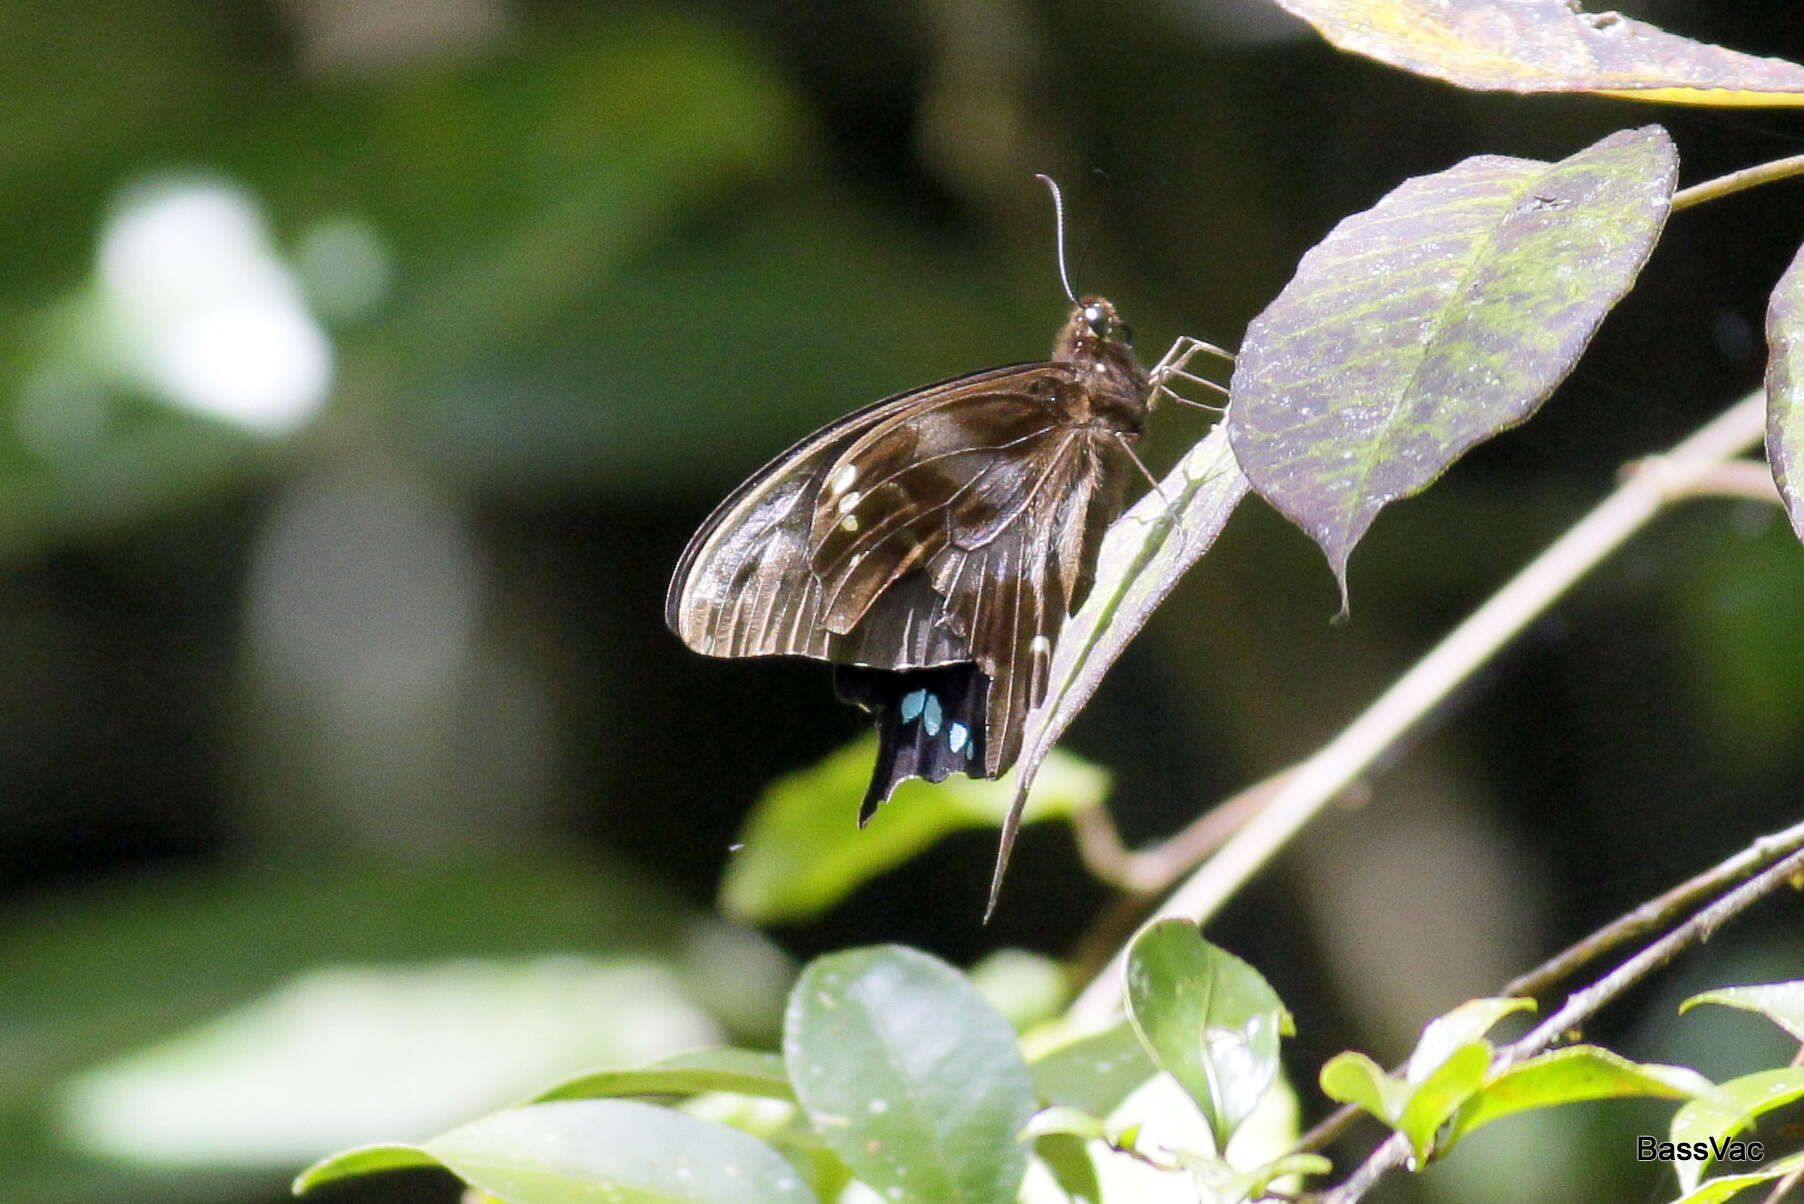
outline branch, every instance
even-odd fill
[[[1804,871],[1804,849],[1799,849],[1733,889],[1591,985],[1568,996],[1562,1006],[1528,1034],[1500,1050],[1492,1065],[1495,1072],[1543,1051],[1690,946],[1706,941],[1720,926]],[[1352,1204],[1360,1199],[1384,1173],[1404,1164],[1410,1156],[1409,1141],[1400,1133],[1393,1133],[1345,1182],[1319,1198],[1322,1204]]]
[[[1262,810],[1150,916],[1147,923],[1176,916],[1204,922],[1322,808],[1511,639],[1667,505],[1718,466],[1759,443],[1764,431],[1764,393],[1754,393],[1741,400],[1661,457],[1650,460],[1462,623],[1326,746],[1300,765]],[[1080,995],[1068,1013],[1073,1020],[1102,1027],[1120,1008],[1121,980],[1127,943]]]

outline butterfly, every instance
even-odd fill
[[[873,713],[880,739],[877,761],[860,813],[860,825],[909,776],[940,782],[953,771],[994,779],[1012,766],[1021,748],[1025,719],[1047,690],[1052,648],[1062,624],[1089,592],[1102,533],[1124,508],[1133,465],[1129,446],[1140,434],[1154,395],[1154,380],[1133,353],[1130,333],[1109,301],[1090,295],[1076,301],[1046,360],[979,371],[892,396],[830,424],[768,463],[722,502],[687,545],[666,595],[666,623],[691,649],[715,657],[795,655],[833,662],[837,694]]]
[[[999,778],[1019,757],[1030,712],[1045,698],[1058,631],[1091,590],[1103,534],[1124,509],[1132,468],[1153,479],[1131,450],[1160,394],[1196,406],[1166,383],[1175,377],[1226,394],[1224,387],[1184,370],[1196,352],[1233,356],[1199,339],[1181,338],[1150,373],[1134,355],[1131,332],[1104,297],[1075,297],[1065,270],[1063,204],[1056,182],[1039,175],[1051,192],[1057,220],[1059,274],[1072,308],[1046,360],[987,369],[894,395],[827,425],[765,465],[721,503],[689,542],[676,567],[666,598],[666,623],[692,650],[719,658],[791,654],[831,662],[837,694],[874,715],[880,749],[858,818],[862,827],[903,779],[941,781],[955,770],[977,778]],[[1022,801],[1018,798],[1005,827],[990,900],[993,908]]]

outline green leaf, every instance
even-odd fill
[[[1616,13],[1587,14],[1570,0],[1292,0],[1276,0],[1282,7],[1315,26],[1333,45],[1412,72],[1474,89],[1525,92],[1601,91],[1624,98],[1709,105],[1804,104],[1804,69],[1783,60],[1756,57],[1684,38]]]
[[[1405,1078],[1412,1082],[1422,1082],[1451,1057],[1454,1052],[1486,1036],[1503,1017],[1518,1011],[1536,1009],[1534,1000],[1526,998],[1488,997],[1471,1000],[1432,1020],[1425,1028],[1407,1064]]]
[[[717,1047],[672,1055],[635,1069],[595,1071],[572,1077],[536,1095],[532,1102],[566,1099],[644,1095],[688,1095],[706,1092],[723,1092],[762,1098],[793,1101],[795,1097],[779,1054],[726,1047]]]
[[[438,1159],[421,1146],[401,1144],[376,1144],[354,1148],[334,1154],[313,1164],[294,1179],[292,1189],[295,1194],[301,1194],[326,1183],[386,1171],[439,1165]]]
[[[1085,1140],[1114,1140],[1102,1118],[1071,1107],[1055,1105],[1036,1112],[1023,1130],[1022,1138],[1036,1140],[1053,1135],[1070,1136]]]
[[[1450,1051],[1441,1063],[1411,1090],[1397,1125],[1410,1141],[1417,1165],[1425,1164],[1433,1152],[1436,1136],[1447,1119],[1479,1090],[1489,1069],[1494,1051],[1488,1041],[1478,1040]]]
[[[393,1146],[350,1151],[315,1165],[294,1181],[297,1194],[330,1181],[386,1168],[437,1161],[475,1187],[516,1204],[590,1204],[603,1198],[629,1204],[766,1204],[806,1204],[816,1199],[790,1164],[767,1145],[739,1131],[664,1108],[627,1100],[581,1100],[552,1102],[497,1113],[413,1147]]]
[[[1318,1080],[1324,1094],[1334,1101],[1356,1105],[1394,1128],[1398,1127],[1413,1090],[1409,1083],[1391,1076],[1369,1056],[1356,1051],[1345,1051],[1329,1059],[1320,1070]]]
[[[1694,1071],[1682,1067],[1632,1062],[1599,1046],[1574,1046],[1539,1055],[1504,1070],[1472,1096],[1458,1112],[1441,1150],[1444,1154],[1465,1136],[1488,1123],[1514,1113],[1573,1102],[1622,1097],[1686,1098],[1712,1095],[1715,1086]]]
[[[1753,1171],[1722,1176],[1706,1182],[1678,1198],[1673,1204],[1721,1204],[1749,1188],[1777,1180],[1804,1167],[1804,1152],[1791,1155]]]
[[[1034,1152],[1058,1186],[1074,1204],[1102,1204],[1102,1189],[1096,1167],[1091,1157],[1088,1144],[1082,1136],[1054,1132],[1037,1137],[1033,1144]]]
[[[1032,1082],[1009,1025],[956,970],[921,952],[896,946],[878,946],[831,954],[808,965],[792,992],[786,1017],[784,1055],[799,1101],[822,1138],[864,1182],[895,1202],[914,1200],[953,1204],[1004,1204],[1013,1200],[1025,1173],[1027,1154],[1015,1138],[1036,1109]]]
[[[1785,1067],[1751,1074],[1720,1083],[1710,1098],[1690,1100],[1675,1113],[1670,1130],[1670,1138],[1674,1143],[1720,1142],[1751,1126],[1757,1117],[1804,1097],[1804,1067]],[[1689,1191],[1696,1186],[1709,1163],[1709,1159],[1675,1159],[1675,1168],[1681,1190]]]
[[[1038,1097],[1047,1105],[1063,1105],[1097,1116],[1107,1116],[1158,1071],[1129,1021],[1123,1020],[1105,1030],[1078,1037],[1043,1052],[1031,1060],[1030,1069]]]
[[[905,782],[862,830],[855,821],[877,749],[874,735],[855,741],[816,766],[778,779],[764,792],[748,818],[720,890],[720,907],[736,919],[765,924],[808,919],[821,914],[864,882],[905,861],[953,831],[1001,824],[1013,794],[1013,780],[983,781],[956,775],[937,785],[918,780]],[[1049,771],[1035,794],[1034,819],[1066,815],[1101,803],[1110,786],[1107,773],[1063,753],[1049,763]]]
[[[1604,316],[1631,286],[1666,218],[1677,169],[1673,143],[1663,130],[1654,126],[1616,133],[1558,163],[1484,155],[1401,185],[1372,209],[1345,219],[1302,259],[1293,281],[1249,326],[1237,359],[1226,423],[1237,459],[1257,492],[1309,534],[1323,549],[1345,596],[1347,558],[1383,506],[1424,489],[1469,447],[1529,418],[1575,364]]]
[[[1277,1076],[1280,1031],[1290,1031],[1290,1020],[1275,992],[1250,965],[1204,940],[1196,924],[1181,919],[1163,920],[1141,931],[1130,948],[1127,969],[1127,1010],[1133,1025],[1157,1065],[1172,1075],[1198,1104],[1210,1124],[1218,1150],[1224,1150],[1235,1128],[1250,1114]]]
[[[1179,1160],[1194,1176],[1209,1204],[1238,1204],[1265,1198],[1268,1188],[1285,1177],[1328,1174],[1332,1169],[1332,1163],[1324,1157],[1314,1154],[1290,1154],[1246,1171],[1238,1170],[1222,1159],[1179,1151]]]
[[[1769,358],[1766,372],[1767,408],[1766,448],[1768,460],[1795,534],[1804,540],[1804,247],[1800,248],[1775,288],[1769,301],[1766,324]]]
[[[1094,584],[1086,601],[1062,628],[1054,650],[1046,695],[1026,720],[1023,746],[1015,767],[1016,785],[1003,830],[988,909],[993,912],[1018,824],[1043,762],[1049,763],[1053,746],[1100,685],[1102,677],[1185,573],[1211,546],[1248,488],[1219,423],[1181,459],[1177,466],[1108,529],[1099,551]]]
[[[386,1133],[434,1132],[523,1097],[570,1066],[609,1060],[629,1063],[719,1039],[719,1027],[687,997],[670,971],[649,961],[604,961],[558,956],[506,962],[469,959],[412,966],[338,967],[305,973],[271,993],[188,1031],[72,1077],[59,1095],[63,1129],[89,1151],[152,1163],[290,1167],[336,1147],[359,1144]]]
[[[1701,1004],[1714,1004],[1756,1013],[1767,1017],[1797,1040],[1804,1041],[1804,981],[1788,981],[1779,983],[1750,985],[1717,989],[1692,996],[1680,1004],[1679,1010],[1682,1014]]]

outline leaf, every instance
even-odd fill
[[[952,831],[1000,824],[1014,794],[1013,780],[983,781],[956,775],[936,785],[913,779],[900,785],[890,804],[880,808],[864,830],[854,820],[868,783],[877,740],[868,734],[813,767],[779,779],[764,791],[748,818],[720,890],[720,908],[735,919],[762,924],[806,920],[824,912],[864,882],[905,861]],[[1035,797],[1034,819],[1048,818],[1099,805],[1110,787],[1105,771],[1062,753],[1049,763],[1046,777]]]
[[[1595,1099],[1630,1097],[1683,1098],[1713,1095],[1715,1088],[1705,1077],[1683,1067],[1633,1062],[1600,1047],[1584,1045],[1565,1048],[1530,1058],[1503,1071],[1474,1094],[1457,1113],[1441,1149],[1444,1154],[1463,1137],[1490,1122],[1518,1112]]]
[[[1323,547],[1346,603],[1346,559],[1382,507],[1424,489],[1468,448],[1530,417],[1574,365],[1606,313],[1628,291],[1667,217],[1677,158],[1665,131],[1652,127],[1619,132],[1556,164],[1494,156],[1474,157],[1442,172],[1409,180],[1367,211],[1345,219],[1303,258],[1291,283],[1249,326],[1235,366],[1227,425],[1235,454],[1254,488]]]
[[[558,956],[505,962],[470,959],[410,966],[338,967],[305,973],[262,998],[223,1013],[205,1024],[75,1076],[59,1094],[60,1126],[86,1150],[153,1164],[293,1167],[328,1150],[394,1134],[431,1133],[521,1098],[569,1067],[599,1061],[631,1062],[719,1039],[719,1028],[684,994],[673,974],[649,961],[606,961]]]
[[[1052,1132],[1036,1138],[1033,1143],[1035,1156],[1040,1160],[1059,1187],[1074,1204],[1100,1204],[1103,1197],[1098,1174],[1084,1137],[1066,1133]]]
[[[1013,1200],[1025,1173],[1027,1154],[1016,1138],[1036,1109],[1031,1079],[1009,1025],[956,970],[921,952],[896,946],[877,946],[827,955],[808,965],[792,992],[786,1017],[784,1055],[799,1101],[826,1144],[867,1184],[893,1202],[913,1200],[954,1204],[1004,1204]]]
[[[1409,1139],[1416,1166],[1426,1163],[1434,1149],[1435,1139],[1443,1124],[1481,1087],[1494,1053],[1488,1041],[1476,1040],[1449,1050],[1416,1082],[1389,1075],[1370,1058],[1355,1051],[1339,1054],[1322,1067],[1320,1081],[1323,1091],[1333,1099],[1358,1105]]]
[[[1022,1138],[1037,1140],[1050,1136],[1066,1136],[1086,1140],[1114,1140],[1103,1119],[1078,1109],[1065,1106],[1050,1106],[1035,1113],[1023,1130]]]
[[[1290,1019],[1276,993],[1250,965],[1204,940],[1195,923],[1172,918],[1149,926],[1136,937],[1128,954],[1126,999],[1129,1017],[1155,1063],[1178,1081],[1202,1110],[1214,1134],[1217,1151],[1225,1150],[1235,1128],[1251,1113],[1277,1076],[1280,1032],[1290,1029]]]
[[[1265,1199],[1269,1188],[1278,1180],[1293,1176],[1324,1175],[1332,1171],[1332,1163],[1323,1156],[1311,1153],[1287,1155],[1247,1171],[1238,1170],[1222,1159],[1180,1152],[1179,1160],[1189,1170],[1206,1193],[1203,1198],[1211,1204],[1232,1204]],[[1286,1197],[1294,1196],[1294,1192],[1286,1192]]]
[[[471,1185],[514,1204],[588,1204],[603,1197],[627,1204],[745,1204],[806,1204],[816,1199],[790,1164],[767,1145],[739,1131],[664,1108],[627,1100],[581,1100],[546,1103],[497,1113],[415,1146],[400,1145],[353,1150],[314,1165],[295,1180],[297,1194],[331,1181],[393,1167],[437,1161]]]
[[[1396,1127],[1410,1140],[1417,1165],[1425,1163],[1433,1152],[1437,1135],[1446,1121],[1479,1090],[1490,1067],[1494,1052],[1489,1042],[1481,1040],[1457,1047],[1411,1091]],[[1451,1134],[1446,1148],[1451,1148]]]
[[[706,1092],[722,1092],[791,1102],[795,1098],[780,1055],[723,1046],[672,1055],[635,1069],[595,1071],[572,1077],[534,1096],[533,1102],[566,1099],[645,1095],[688,1095]]]
[[[1723,1176],[1713,1179],[1684,1194],[1673,1204],[1721,1204],[1748,1188],[1773,1181],[1788,1175],[1804,1167],[1804,1152],[1791,1155],[1753,1171]]]
[[[1757,1117],[1804,1097],[1804,1067],[1785,1067],[1746,1075],[1719,1084],[1711,1098],[1690,1100],[1676,1112],[1670,1128],[1670,1139],[1676,1143],[1723,1141],[1751,1126]],[[1689,1191],[1697,1185],[1710,1159],[1676,1159],[1675,1168],[1681,1190]]]
[[[1219,423],[1181,459],[1177,466],[1109,528],[1099,550],[1095,582],[1086,601],[1061,629],[1053,655],[1046,696],[1026,719],[1023,746],[1015,767],[1016,788],[1004,823],[986,917],[993,913],[1029,790],[1057,740],[1096,691],[1105,673],[1185,573],[1210,547],[1248,488]]]
[[[1405,1078],[1412,1082],[1422,1082],[1444,1063],[1457,1050],[1486,1036],[1499,1020],[1510,1014],[1524,1010],[1533,1011],[1536,1005],[1534,999],[1515,997],[1487,997],[1469,1001],[1434,1019],[1426,1026],[1407,1064]]]
[[[1318,1080],[1324,1094],[1337,1102],[1355,1105],[1394,1128],[1398,1126],[1413,1089],[1406,1081],[1392,1077],[1368,1055],[1355,1051],[1344,1051],[1329,1059],[1320,1070]]]
[[[1692,996],[1679,1005],[1681,1015],[1699,1004],[1715,1004],[1765,1015],[1795,1040],[1804,1041],[1804,981],[1788,981],[1778,983],[1749,985],[1717,989]]]
[[[1333,45],[1413,72],[1473,89],[1527,92],[1591,91],[1650,101],[1722,105],[1804,105],[1804,68],[1780,59],[1756,57],[1684,38],[1613,12],[1584,13],[1570,0],[1276,0],[1284,8],[1315,26]]]
[[[1804,539],[1804,247],[1800,249],[1771,294],[1765,327],[1769,351],[1766,381],[1768,402],[1766,441],[1767,457],[1793,528],[1800,539]]]
[[[1029,1062],[1037,1095],[1045,1104],[1066,1106],[1097,1116],[1107,1116],[1158,1071],[1129,1021],[1125,1019],[1105,1030],[1079,1037],[1046,1052]]]

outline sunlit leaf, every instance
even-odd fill
[[[1778,282],[1769,301],[1766,324],[1769,357],[1766,371],[1767,407],[1766,447],[1768,459],[1794,531],[1804,540],[1804,248],[1800,249]]]
[[[795,1099],[779,1054],[717,1046],[674,1055],[634,1069],[596,1071],[573,1077],[535,1095],[534,1102],[564,1099],[642,1095],[687,1095],[705,1092],[722,1092],[779,1100]]]
[[[1672,1142],[1717,1144],[1752,1126],[1757,1117],[1804,1097],[1804,1067],[1786,1067],[1749,1074],[1719,1084],[1710,1098],[1690,1100],[1677,1111],[1669,1128]],[[1711,1160],[1707,1159],[1674,1159],[1681,1191],[1694,1189]]]
[[[1609,1098],[1640,1097],[1679,1099],[1711,1095],[1715,1089],[1709,1081],[1689,1068],[1634,1062],[1597,1046],[1575,1046],[1532,1057],[1503,1071],[1473,1095],[1457,1113],[1442,1148],[1443,1153],[1468,1134],[1490,1122],[1518,1112],[1569,1103]]]
[[[720,1031],[667,970],[649,962],[617,964],[565,956],[509,962],[466,960],[406,967],[347,967],[317,970],[189,1031],[81,1073],[61,1090],[57,1117],[68,1140],[87,1150],[149,1163],[289,1167],[327,1150],[387,1135],[431,1133],[519,1099],[574,1066],[610,1060],[625,1064],[720,1039]]]
[[[1128,953],[1126,998],[1128,1015],[1155,1062],[1184,1087],[1208,1118],[1218,1150],[1225,1150],[1235,1128],[1251,1113],[1277,1076],[1280,1032],[1289,1029],[1289,1018],[1275,992],[1250,965],[1204,940],[1196,925],[1179,918],[1156,923],[1138,934]]]
[[[1414,1083],[1396,1125],[1410,1141],[1418,1164],[1426,1161],[1434,1148],[1436,1136],[1449,1117],[1478,1091],[1490,1066],[1494,1050],[1487,1041],[1474,1041],[1448,1051],[1446,1057],[1418,1083]]]
[[[1804,1041],[1804,981],[1788,981],[1779,983],[1746,985],[1716,989],[1691,996],[1680,1004],[1678,1011],[1682,1014],[1701,1004],[1713,1004],[1761,1014],[1777,1024],[1796,1040]]]
[[[1365,212],[1347,218],[1303,258],[1292,282],[1248,328],[1235,368],[1227,423],[1235,454],[1256,490],[1320,544],[1345,593],[1346,560],[1381,508],[1426,487],[1469,447],[1528,418],[1571,370],[1606,313],[1628,291],[1665,221],[1677,170],[1672,142],[1662,129],[1621,131],[1556,164],[1495,156],[1473,157],[1443,172],[1410,180]]]
[[[1064,1105],[1098,1116],[1106,1116],[1158,1071],[1129,1021],[1124,1019],[1107,1029],[1070,1040],[1034,1057],[1029,1064],[1038,1097],[1048,1105]]]
[[[936,785],[915,779],[903,783],[863,830],[855,821],[876,754],[876,737],[868,734],[813,767],[778,779],[764,791],[743,828],[720,890],[720,907],[732,917],[764,924],[808,919],[828,909],[863,883],[910,858],[953,831],[999,825],[1013,796],[1013,778],[985,781],[955,775]],[[1107,773],[1062,753],[1050,761],[1047,774],[1035,794],[1034,819],[1055,817],[1100,804],[1110,787]]]
[[[1208,550],[1248,488],[1219,423],[1165,478],[1110,527],[1100,548],[1094,586],[1084,605],[1063,626],[1054,650],[1046,696],[1027,718],[1023,746],[1015,768],[1017,785],[1003,830],[988,910],[994,909],[1017,826],[1032,787],[1035,800],[1041,795],[1037,775],[1061,735],[1096,691],[1104,674],[1190,567]]]
[[[1389,1075],[1366,1055],[1349,1051],[1335,1056],[1320,1071],[1320,1083],[1325,1094],[1339,1101],[1357,1105],[1407,1137],[1417,1164],[1425,1163],[1433,1150],[1436,1137],[1445,1121],[1480,1088],[1494,1054],[1488,1042],[1478,1040],[1450,1049],[1441,1049],[1441,1057],[1417,1081]]]
[[[1747,1189],[1782,1178],[1804,1167],[1804,1152],[1791,1155],[1753,1171],[1721,1176],[1710,1180],[1681,1196],[1672,1204],[1722,1204]]]
[[[494,1114],[414,1146],[388,1146],[351,1151],[314,1165],[295,1180],[299,1193],[332,1181],[394,1167],[437,1161],[477,1188],[517,1204],[590,1204],[603,1198],[633,1204],[808,1204],[816,1199],[792,1166],[769,1146],[737,1130],[656,1106],[625,1100],[569,1100],[536,1105]]]
[[[1430,1022],[1424,1029],[1406,1067],[1405,1078],[1413,1082],[1422,1082],[1448,1059],[1454,1051],[1485,1037],[1502,1018],[1517,1011],[1534,1010],[1535,1001],[1527,998],[1488,997],[1468,1001]]]
[[[1334,45],[1413,72],[1471,88],[1535,92],[1594,91],[1653,101],[1723,105],[1804,105],[1804,68],[1779,59],[1761,58],[1680,37],[1614,12],[1585,13],[1571,0],[1278,0],[1283,7],[1312,24]]]
[[[1220,1158],[1179,1151],[1178,1158],[1195,1178],[1205,1194],[1202,1198],[1210,1204],[1232,1204],[1265,1199],[1268,1189],[1280,1180],[1308,1175],[1323,1175],[1332,1171],[1332,1162],[1318,1154],[1290,1154],[1249,1170],[1239,1170]],[[1287,1190],[1286,1195],[1294,1195],[1294,1191]]]
[[[956,970],[921,952],[896,946],[879,946],[831,954],[808,965],[792,992],[786,1022],[783,1053],[798,1098],[820,1136],[862,1180],[891,1200],[980,1204],[1012,1202],[1026,1170],[1027,1152],[1016,1138],[1036,1109],[1032,1082],[1009,1025]]]
[[[1060,1132],[1050,1132],[1033,1137],[1034,1154],[1073,1204],[1101,1204],[1103,1197],[1099,1176],[1084,1135]]]

